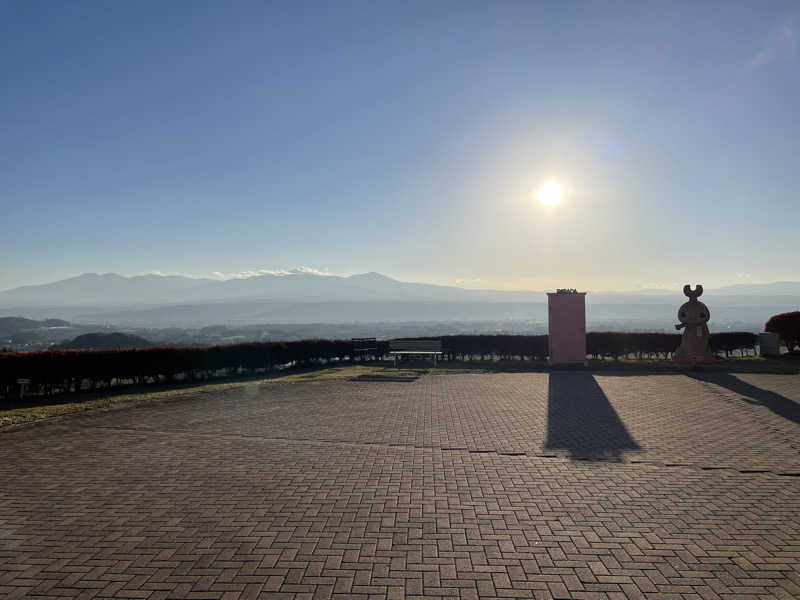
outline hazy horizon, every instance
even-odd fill
[[[346,278],[364,275],[379,275],[404,283],[419,283],[433,285],[439,285],[467,290],[480,291],[539,292],[553,291],[558,288],[542,289],[496,288],[480,287],[480,280],[464,281],[456,281],[450,284],[419,281],[411,281],[401,280],[388,274],[379,272],[333,273],[308,267],[297,267],[289,269],[270,269],[248,270],[225,274],[218,272],[207,275],[189,275],[182,273],[166,273],[153,271],[128,274],[112,272],[101,273],[89,271],[70,276],[63,279],[25,284],[11,288],[0,288],[0,293],[17,289],[21,287],[39,286],[93,275],[101,277],[106,276],[120,276],[128,279],[152,275],[167,278],[176,276],[192,279],[224,282],[253,278],[268,275],[281,277],[295,275],[315,275],[323,277],[333,277]],[[675,283],[675,287],[659,287],[631,289],[596,289],[580,288],[578,290],[602,294],[607,293],[618,293],[635,294],[639,293],[681,294],[683,285]],[[722,289],[752,286],[756,287],[789,283],[800,284],[794,281],[767,281],[739,280],[718,287]],[[716,288],[705,285],[706,290]],[[697,284],[688,281],[692,286]]]
[[[290,269],[298,265],[333,274],[380,272],[404,281],[493,290],[544,290],[566,287],[606,291],[679,290],[685,282],[715,288],[738,283],[800,281],[800,265],[791,249],[800,217],[800,144],[798,46],[800,10],[796,2],[544,3],[519,2],[293,3],[174,1],[170,3],[13,0],[0,3],[0,70],[5,84],[0,113],[0,202],[6,226],[0,240],[0,290],[60,280],[86,272],[133,274],[152,272],[224,279],[250,272]],[[558,186],[559,196],[543,200],[539,193],[547,183]]]

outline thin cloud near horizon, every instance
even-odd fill
[[[750,57],[745,64],[746,71],[752,71],[768,65],[779,60],[792,58],[797,54],[798,44],[797,35],[790,23],[782,23],[770,32],[759,51]]]
[[[237,272],[226,273],[218,271],[215,271],[211,274],[220,279],[226,280],[239,279],[245,279],[265,275],[269,275],[282,276],[300,274],[312,274],[322,276],[332,276],[333,274],[326,270],[322,270],[311,267],[300,266],[290,269],[265,269],[245,270]]]

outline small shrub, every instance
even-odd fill
[[[778,334],[781,340],[789,352],[793,352],[795,347],[800,345],[800,311],[793,311],[772,316],[765,325],[765,331]]]

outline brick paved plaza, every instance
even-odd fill
[[[0,597],[249,598],[480,598],[689,599],[800,598],[800,377],[787,375],[594,375],[583,372],[429,375],[414,381],[269,383],[107,412],[88,413],[0,432]]]

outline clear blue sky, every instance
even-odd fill
[[[538,289],[560,286],[608,289],[800,279],[797,245],[800,226],[800,5],[796,2],[263,2],[111,2],[0,0],[0,215],[0,289],[50,281],[90,271],[129,274],[155,271],[202,276],[304,266],[342,274],[376,271],[407,280],[480,287]],[[535,200],[535,189],[552,179],[567,189],[560,206],[544,207]]]

